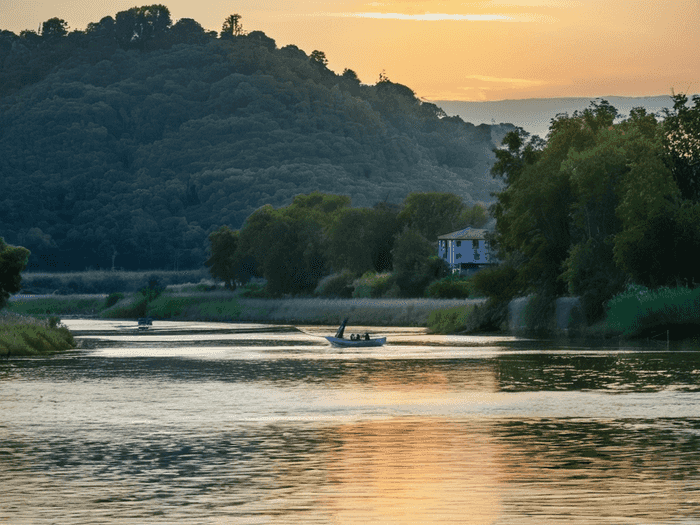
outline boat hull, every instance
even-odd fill
[[[383,346],[386,342],[386,337],[372,339],[366,340],[351,340],[343,338],[338,338],[330,336],[324,336],[333,346],[340,347],[374,347]]]

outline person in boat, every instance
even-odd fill
[[[369,341],[370,339],[370,337],[368,333],[365,333],[364,335],[364,339],[365,341]]]

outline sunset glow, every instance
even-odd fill
[[[700,42],[700,2],[696,0],[672,0],[664,3],[652,0],[534,0],[436,1],[392,0],[376,1],[354,0],[266,0],[242,0],[233,4],[219,0],[192,3],[181,0],[161,0],[170,9],[173,20],[192,17],[207,29],[219,31],[224,18],[233,12],[240,13],[245,30],[261,30],[276,41],[278,48],[293,43],[308,53],[316,49],[325,52],[331,69],[341,73],[346,67],[355,71],[364,83],[375,83],[383,70],[392,81],[408,85],[424,100],[493,100],[544,97],[661,95],[676,92],[697,92],[700,66],[695,58]],[[133,0],[86,4],[78,0],[67,0],[58,4],[42,0],[32,0],[27,3],[11,2],[0,11],[0,28],[18,32],[24,29],[36,30],[44,20],[57,16],[66,20],[71,29],[83,29],[90,23],[136,5]]]

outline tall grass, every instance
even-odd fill
[[[473,304],[469,306],[460,306],[444,309],[435,310],[430,313],[427,322],[427,327],[431,332],[439,334],[452,334],[466,330],[469,317],[472,315],[475,307]]]
[[[700,288],[690,289],[685,287],[650,289],[637,285],[631,285],[626,290],[609,301],[606,323],[608,330],[630,337],[652,336],[659,332],[669,329],[672,335],[683,335],[689,332],[700,331]]]
[[[97,297],[65,296],[53,296],[51,297],[17,299],[10,301],[7,306],[7,310],[16,314],[33,315],[93,315],[100,311],[104,305],[104,299]]]
[[[151,277],[155,277],[162,286],[175,285],[205,281],[211,277],[206,270],[174,271],[105,271],[94,270],[90,271],[63,273],[32,273],[26,272],[22,274],[22,285],[24,290],[34,293],[85,294],[107,294],[115,292],[133,292],[143,288]]]
[[[75,347],[75,342],[71,333],[66,327],[59,325],[57,319],[39,319],[5,312],[0,317],[0,356],[28,356],[54,353]]]

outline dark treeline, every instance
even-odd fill
[[[370,207],[379,202],[400,204],[410,192],[452,192],[468,205],[491,200],[490,194],[503,186],[488,174],[494,160],[492,149],[512,127],[468,124],[417,98],[411,89],[381,76],[376,85],[363,85],[351,69],[338,74],[328,69],[325,54],[317,49],[309,55],[293,45],[277,48],[275,41],[259,31],[244,32],[239,15],[227,17],[220,33],[205,30],[192,18],[172,22],[166,6],[152,5],[123,11],[72,32],[59,17],[45,21],[40,31],[0,32],[0,231],[8,243],[30,248],[30,270],[81,270],[85,268],[178,269],[201,267],[207,256],[207,235],[224,223],[236,230],[256,209],[269,204],[276,208],[291,204],[293,196],[318,191],[349,196],[353,206]]]
[[[369,208],[353,208],[348,196],[315,193],[296,196],[290,205],[276,209],[269,205],[256,210],[238,231],[223,226],[210,234],[211,257],[205,262],[213,276],[224,281],[227,288],[234,289],[254,276],[263,277],[267,280],[266,295],[317,293],[325,296],[420,297],[431,283],[447,276],[447,268],[443,260],[438,258],[435,247],[438,235],[468,226],[481,227],[489,220],[484,205],[465,206],[457,195],[446,193],[411,193],[400,206],[381,203]]]
[[[504,263],[498,268],[483,271],[475,277],[477,288],[503,303],[513,296],[534,293],[538,297],[530,310],[535,322],[549,319],[546,310],[552,308],[552,298],[568,295],[581,296],[589,323],[602,318],[611,298],[617,294],[634,294],[664,287],[696,288],[700,283],[696,254],[700,251],[700,97],[695,96],[690,105],[685,95],[674,95],[674,108],[667,109],[661,119],[639,107],[624,118],[604,100],[572,115],[563,114],[552,120],[546,140],[529,136],[521,130],[508,133],[492,172],[507,185],[498,195],[493,209],[496,220],[496,237]]]

